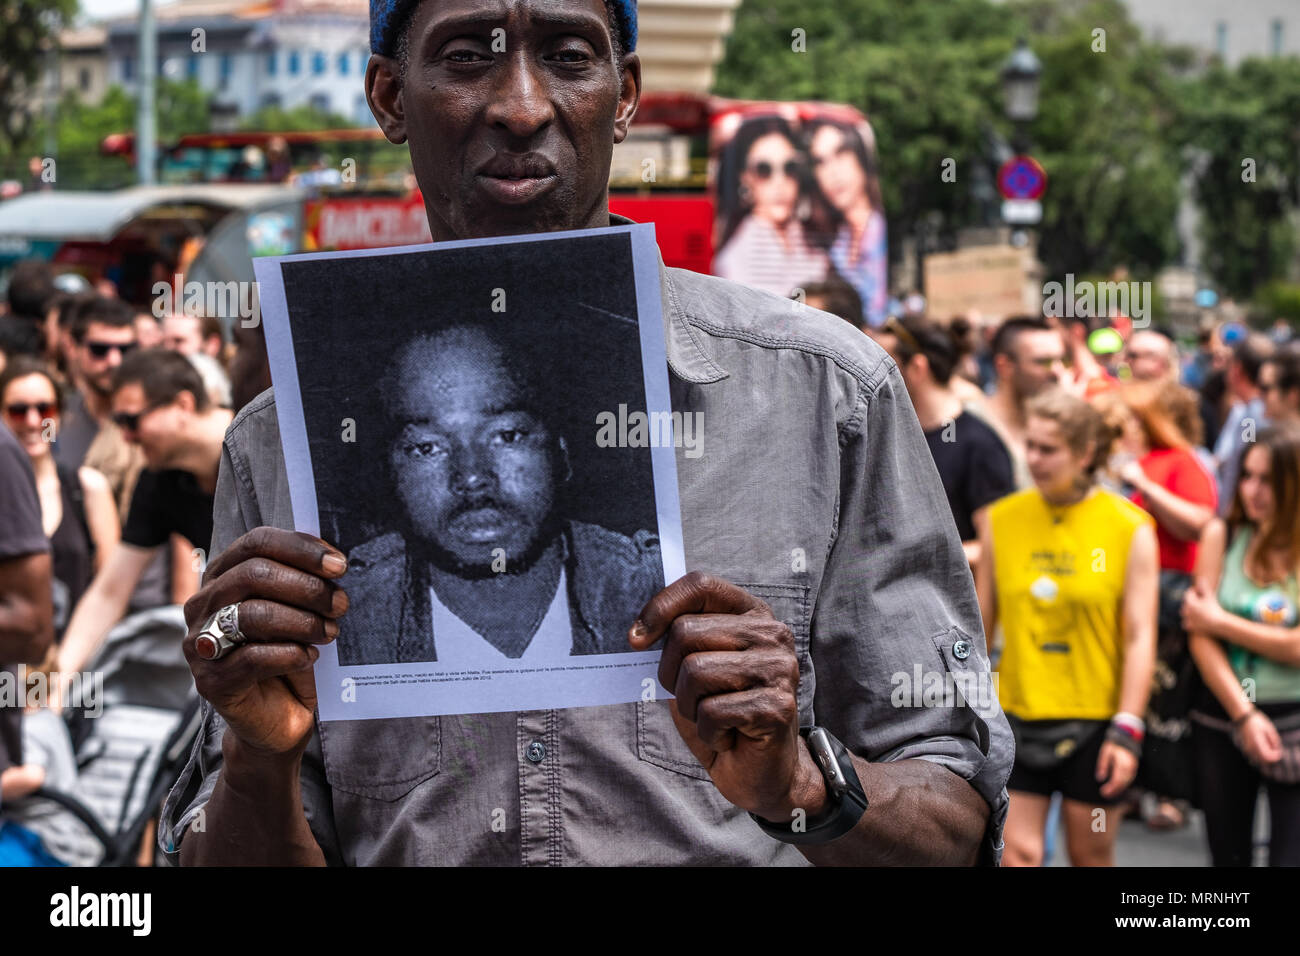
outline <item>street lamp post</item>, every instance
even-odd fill
[[[1021,38],[1005,63],[1000,74],[1006,115],[1015,125],[1014,149],[1020,154],[1028,150],[1028,124],[1037,117],[1042,66],[1041,62],[1029,47],[1027,41]]]
[[[155,181],[155,134],[156,130],[155,85],[157,62],[157,39],[152,0],[141,0],[139,27],[139,80],[136,136],[135,140],[138,182],[143,185],[152,185]]]
[[[1029,236],[1022,227],[1038,221],[1041,216],[1042,169],[1028,154],[1030,142],[1028,128],[1038,113],[1042,64],[1022,37],[1003,66],[1000,74],[1005,114],[1014,126],[1012,149],[1015,156],[1005,162],[999,170],[999,187],[1004,197],[1003,216],[1005,221],[1017,227],[1011,235],[1012,244],[1020,248],[1028,244]]]

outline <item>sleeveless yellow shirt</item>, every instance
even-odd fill
[[[1097,487],[1084,501],[1065,507],[1050,506],[1035,487],[1003,498],[990,507],[997,600],[1004,641],[998,676],[999,696],[1004,710],[1023,720],[1064,719],[1109,719],[1117,711],[1123,658],[1122,602],[1129,550],[1136,528],[1154,523],[1148,514],[1117,494]]]

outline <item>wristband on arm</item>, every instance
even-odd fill
[[[1105,740],[1122,747],[1140,759],[1142,752],[1142,746],[1145,735],[1145,723],[1140,718],[1126,712],[1121,712],[1116,714],[1106,732]]]

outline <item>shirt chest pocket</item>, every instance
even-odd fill
[[[326,779],[333,789],[386,802],[396,801],[439,772],[441,761],[441,718],[437,717],[318,722]]]
[[[774,616],[788,626],[793,634],[800,675],[797,697],[800,726],[811,726],[814,721],[813,704],[815,677],[810,652],[811,587],[801,585],[764,585],[735,582],[740,587],[767,603],[771,608]],[[637,704],[635,749],[639,759],[670,771],[703,780],[709,780],[708,771],[701,765],[682,739],[674,723],[666,700],[642,701]]]

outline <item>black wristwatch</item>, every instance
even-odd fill
[[[843,835],[854,827],[868,807],[867,799],[848,750],[842,743],[821,727],[809,727],[800,730],[812,755],[823,775],[830,804],[826,810],[815,818],[795,819],[789,824],[774,824],[751,813],[751,817],[764,832],[782,842],[805,845],[826,843]]]

